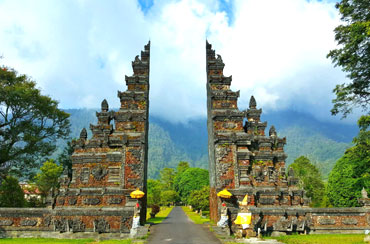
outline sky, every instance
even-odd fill
[[[3,57],[0,61],[0,65],[12,67],[20,73],[29,75],[36,82],[42,93],[58,100],[61,108],[99,108],[102,100],[106,98],[111,108],[119,108],[117,92],[126,90],[124,75],[132,75],[131,62],[149,40],[151,41],[150,92],[150,114],[174,122],[184,122],[206,116],[206,86],[205,43],[207,39],[226,64],[224,74],[233,77],[231,90],[240,90],[239,109],[246,109],[251,95],[255,96],[258,107],[262,107],[265,112],[289,109],[308,113],[321,120],[339,120],[340,116],[334,117],[329,114],[334,96],[332,91],[336,84],[346,82],[345,74],[339,68],[335,68],[326,56],[329,50],[336,48],[333,29],[340,24],[338,12],[335,8],[335,1],[299,0],[130,0],[59,0],[0,0],[0,53]],[[354,123],[354,116],[340,123]]]

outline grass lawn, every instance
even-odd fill
[[[203,218],[198,214],[192,211],[189,207],[185,206],[182,206],[182,208],[189,218],[196,224],[204,224],[206,222],[210,222],[210,219],[208,218]]]
[[[151,223],[156,224],[161,223],[169,214],[173,208],[173,206],[170,207],[164,206],[160,208],[160,212],[156,214],[156,217],[154,218],[150,218],[150,213],[151,209],[149,207],[147,210],[147,223]]]
[[[6,239],[0,239],[0,243],[9,244],[61,244],[130,244],[133,242],[130,240],[114,240],[96,241],[92,239],[62,239],[42,238],[16,238],[14,239],[8,238]]]
[[[364,242],[363,242],[365,235],[361,234],[314,234],[310,235],[290,235],[273,238],[281,242],[288,244],[326,244],[330,243],[339,244],[353,244],[366,243]]]

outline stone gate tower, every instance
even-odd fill
[[[216,55],[208,41],[206,45],[207,89],[207,105],[208,117],[207,121],[208,133],[209,166],[210,176],[210,214],[213,221],[217,222],[221,203],[216,194],[226,187],[235,197],[227,203],[230,210],[232,220],[234,220],[238,211],[238,201],[242,200],[246,194],[250,195],[248,204],[255,207],[288,206],[301,206],[308,203],[304,199],[304,192],[296,187],[297,180],[294,176],[292,171],[285,173],[285,162],[286,156],[283,149],[286,139],[278,137],[274,127],[270,127],[268,135],[264,135],[267,122],[260,122],[261,109],[257,109],[257,104],[255,98],[251,97],[248,110],[242,111],[238,109],[237,100],[239,96],[239,91],[235,92],[230,90],[232,77],[227,77],[223,75],[224,64],[220,55]]]
[[[79,139],[73,143],[75,150],[72,156],[72,173],[70,178],[66,173],[62,178],[62,185],[55,202],[54,209],[58,210],[58,216],[54,216],[55,230],[66,231],[67,226],[75,226],[77,231],[119,232],[124,233],[129,231],[131,227],[134,208],[136,201],[130,198],[129,193],[138,188],[146,193],[148,153],[149,74],[150,58],[150,42],[141,53],[141,57],[137,56],[132,63],[133,75],[125,77],[128,91],[122,92],[118,91],[118,97],[121,102],[121,107],[117,112],[109,110],[108,103],[105,98],[101,104],[101,111],[96,113],[98,124],[89,126],[92,132],[92,138],[88,140],[86,128],[82,130]],[[141,222],[145,224],[146,212],[146,196],[141,201]]]

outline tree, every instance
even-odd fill
[[[71,157],[74,151],[71,141],[68,141],[66,146],[64,148],[62,153],[58,156],[57,160],[59,163],[59,164],[63,166],[63,169],[67,169],[69,177],[72,177],[72,159]]]
[[[46,197],[51,189],[51,191],[53,191],[59,187],[59,178],[63,171],[63,167],[58,165],[52,160],[48,161],[46,161],[40,169],[42,171],[36,175],[35,180],[36,184],[42,195],[42,196]]]
[[[179,188],[179,182],[183,173],[189,168],[190,168],[189,163],[184,161],[180,161],[176,169],[176,174],[174,178],[174,188],[175,190]]]
[[[164,206],[168,205],[173,204],[178,201],[178,195],[176,191],[172,190],[165,190],[161,192],[161,205]]]
[[[20,175],[24,175],[37,165],[37,161],[45,158],[55,150],[55,143],[57,139],[67,137],[69,133],[69,115],[58,108],[58,102],[47,96],[41,95],[40,91],[36,87],[36,83],[28,78],[26,75],[18,75],[15,70],[2,67],[0,70],[0,179],[11,173]]]
[[[190,195],[191,192],[195,190],[199,190],[204,186],[208,186],[209,184],[209,175],[208,170],[203,169],[199,168],[188,168],[181,176],[179,179],[176,191],[177,191],[180,197],[182,202],[188,203],[188,199]]]
[[[361,191],[363,187],[369,192],[370,188],[370,131],[368,130],[370,125],[370,116],[362,116],[358,122],[360,129],[358,136],[354,138],[353,142],[355,145],[347,150],[343,156],[336,163],[329,176],[328,185],[328,198],[332,205],[338,207],[351,207],[358,206],[357,198],[361,197]]]
[[[172,190],[173,188],[174,181],[175,175],[175,170],[171,168],[163,168],[160,172],[160,181],[163,186],[164,190]]]
[[[210,190],[209,186],[202,186],[204,187],[199,190],[196,190],[191,192],[188,203],[192,206],[193,209],[205,211],[205,210],[209,210],[209,194]]]
[[[184,172],[189,168],[190,168],[189,163],[184,161],[180,161],[177,167],[176,172],[177,175],[180,175]]]
[[[370,94],[370,13],[370,2],[367,0],[342,0],[335,5],[341,15],[341,20],[345,23],[335,28],[335,39],[340,47],[330,51],[327,57],[330,57],[335,66],[341,66],[343,71],[347,73],[347,77],[352,81],[350,83],[337,85],[333,91],[337,97],[333,100],[334,106],[331,111],[333,115],[343,112],[343,117],[349,114],[354,107],[361,107],[363,111],[369,112]]]
[[[150,206],[155,205],[159,205],[161,201],[161,196],[162,186],[159,180],[148,179],[147,184],[147,205]]]
[[[7,176],[3,181],[0,187],[0,206],[3,207],[24,207],[25,204],[24,193],[17,179],[11,176]]]
[[[325,189],[325,185],[322,179],[321,174],[316,166],[312,164],[308,158],[304,156],[301,156],[294,161],[290,166],[294,171],[299,180],[299,186],[305,190],[306,196],[311,198],[311,205],[314,207],[324,207]]]

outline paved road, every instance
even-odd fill
[[[174,207],[169,215],[162,223],[155,225],[151,227],[151,233],[148,239],[148,244],[212,244],[222,244],[205,226],[195,224],[188,218],[184,212],[181,207]]]

